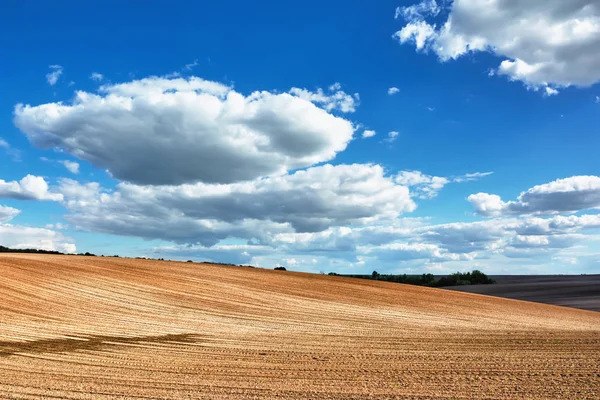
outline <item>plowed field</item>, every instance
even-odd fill
[[[600,399],[600,313],[450,291],[355,279],[227,266],[113,258],[0,254],[0,398],[95,399],[247,399],[251,398],[282,399],[473,399]]]

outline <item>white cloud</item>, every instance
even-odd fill
[[[329,91],[334,92],[341,90],[341,84],[338,82],[334,82],[336,83],[331,84],[328,88]]]
[[[401,7],[397,7],[395,13],[395,19],[398,19],[401,15],[404,19],[411,20],[419,20],[429,16],[436,16],[440,13],[441,9],[435,0],[424,0],[419,3],[409,6]]]
[[[283,260],[286,264],[290,266],[294,266],[298,264],[298,261],[294,258],[284,258]]]
[[[165,257],[179,259],[188,259],[192,258],[199,261],[205,261],[238,264],[251,264],[254,257],[270,254],[274,254],[274,249],[265,246],[249,245],[245,244],[239,245],[229,245],[222,244],[209,247],[198,245],[181,245],[159,246],[155,247],[151,250],[153,257]]]
[[[500,196],[484,193],[471,194],[467,200],[472,204],[478,214],[486,216],[561,213],[600,208],[600,176],[574,176],[569,178],[561,179],[548,183],[536,186],[520,194],[516,201],[504,202]]]
[[[357,105],[358,107],[359,94],[350,95],[341,90],[341,86],[338,82],[330,85],[327,93],[318,87],[315,93],[306,89],[294,88],[290,89],[290,94],[291,94],[305,100],[321,106],[326,110],[330,112],[336,110],[345,113],[350,113],[355,112]]]
[[[50,163],[57,163],[62,165],[73,174],[78,174],[80,165],[76,162],[68,160],[53,160],[43,156],[39,158],[41,159],[39,160]]]
[[[407,186],[412,187],[416,190],[415,193],[419,198],[426,199],[430,199],[438,195],[437,194],[450,180],[444,177],[433,176],[424,174],[419,171],[401,171],[395,178],[396,183]]]
[[[79,163],[67,160],[62,160],[60,161],[59,161],[64,167],[72,173],[74,174],[78,174],[79,172],[79,167],[80,167]]]
[[[284,254],[293,255],[314,255],[318,254],[352,263],[359,259],[368,264],[387,269],[402,267],[404,271],[423,272],[423,264],[410,264],[415,260],[425,260],[429,263],[450,263],[454,268],[469,269],[474,263],[465,264],[464,261],[493,260],[494,265],[504,265],[511,259],[528,259],[531,265],[538,264],[541,269],[548,268],[548,256],[559,256],[569,249],[584,249],[594,237],[593,230],[600,227],[600,215],[585,215],[580,217],[571,216],[567,217],[557,216],[549,218],[509,218],[435,225],[427,225],[426,220],[401,219],[391,223],[360,227],[334,227],[321,232],[285,233],[276,234],[271,244]],[[409,220],[406,224],[394,225],[405,220]],[[586,230],[593,234],[583,234]]]
[[[69,253],[76,253],[76,247],[72,240],[55,231],[47,229],[0,223],[0,243],[6,247],[17,248],[31,248]]]
[[[197,59],[190,63],[185,65],[184,68],[185,70],[190,71],[195,67],[199,65],[198,61]]]
[[[90,74],[90,79],[91,79],[98,82],[102,81],[104,78],[105,77],[101,74],[96,72],[92,72],[91,76]]]
[[[396,11],[396,17],[402,16],[407,24],[393,36],[401,43],[413,43],[419,51],[432,51],[443,61],[455,59],[472,52],[487,51],[503,59],[495,72],[499,75],[507,75],[509,79],[522,81],[528,88],[543,89],[546,95],[555,95],[558,87],[579,86],[589,86],[600,81],[600,4],[595,0],[582,0],[567,2],[560,0],[507,1],[501,0],[455,0],[445,21],[441,26],[425,21],[429,17],[438,15],[440,9],[434,1],[424,1],[414,6],[401,8]]]
[[[331,254],[343,252],[349,252],[354,253],[356,250],[356,245],[361,239],[361,233],[360,228],[336,227],[332,227],[320,232],[284,232],[276,234],[273,238],[271,244],[291,254],[308,253],[312,254],[325,253]]]
[[[495,267],[485,272],[519,261],[538,268],[538,272],[550,270],[549,260],[553,257],[564,257],[572,249],[584,249],[596,229],[600,228],[600,214],[541,217],[503,218],[472,222],[430,225],[428,219],[408,218],[397,219],[402,213],[415,209],[407,189],[395,182],[395,176],[386,176],[380,166],[353,165],[316,167],[290,174],[250,182],[225,185],[138,186],[122,183],[113,191],[102,189],[98,183],[83,184],[67,179],[61,181],[60,189],[65,198],[64,205],[70,212],[65,218],[74,228],[113,234],[165,240],[181,244],[156,248],[155,255],[259,265],[271,267],[285,259],[294,259],[298,270],[311,270],[315,268],[310,260],[319,258],[319,269],[354,271],[359,272],[370,265],[377,265],[377,270],[415,272],[423,272],[423,262],[454,270],[467,268],[479,260]],[[430,184],[433,180],[422,174],[399,174],[403,183],[409,185]],[[228,238],[246,240],[246,245],[231,245],[221,241]],[[459,178],[485,175],[477,173],[447,178],[451,182]]]
[[[485,216],[496,216],[501,215],[506,207],[506,203],[502,201],[501,196],[485,193],[480,192],[480,193],[469,195],[468,200],[472,205],[475,209],[478,214]]]
[[[413,211],[416,207],[407,188],[397,184],[377,165],[325,165],[289,174],[249,182],[230,184],[199,184],[174,186],[143,186],[121,183],[113,194],[103,190],[97,183],[83,184],[67,179],[61,181],[60,190],[65,198],[64,206],[72,212],[64,217],[71,225],[86,230],[152,239],[162,239],[182,243],[201,243],[206,246],[211,246],[226,238],[240,238],[268,243],[279,233],[308,232],[319,232],[334,226],[361,225],[382,221],[392,221],[405,212]]]
[[[363,135],[362,133],[362,138],[368,138],[372,137],[376,135],[376,131],[374,130],[364,130]]]
[[[454,223],[417,227],[413,229],[407,237],[415,243],[428,243],[434,245],[441,250],[443,254],[448,254],[450,260],[470,258],[475,259],[486,259],[498,254],[513,258],[518,257],[529,257],[541,254],[554,253],[563,249],[573,247],[586,240],[590,236],[579,233],[584,230],[600,227],[600,219],[596,216],[582,216],[582,220],[571,220],[571,225],[565,224],[561,226],[556,217],[534,221],[528,218],[524,219],[511,218],[461,223]],[[534,222],[547,228],[535,231],[530,228]],[[523,251],[527,249],[538,249],[537,253],[530,251]]]
[[[559,91],[553,88],[549,87],[545,87],[545,96],[549,97],[555,95],[559,94]]]
[[[0,139],[0,147],[3,148],[7,149],[10,148],[9,144],[4,140],[1,138]]]
[[[392,36],[403,44],[407,42],[413,42],[417,50],[422,50],[429,46],[432,39],[436,37],[435,27],[423,21],[416,21],[408,24],[401,30],[396,33]]]
[[[596,96],[595,101],[596,104],[600,103],[600,96]]]
[[[53,230],[40,228],[7,224],[22,211],[14,208],[0,205],[0,245],[13,248],[32,248],[72,253],[76,253],[76,247],[72,240]]]
[[[475,259],[480,251],[485,252],[488,244],[506,235],[506,229],[500,228],[490,232],[492,225],[488,221],[478,224],[422,225],[423,221],[413,221],[397,226],[392,223],[361,227],[335,227],[322,232],[290,233],[279,233],[274,238],[273,243],[283,254],[322,254],[328,257],[348,260],[369,259],[369,264],[393,264],[397,266],[412,260],[428,260],[432,262],[466,261]]]
[[[330,265],[334,262],[349,263],[355,267],[362,268],[366,265],[377,265],[377,268],[394,265],[397,267],[413,260],[434,260],[438,262],[444,262],[474,259],[475,254],[463,254],[453,253],[437,245],[420,241],[420,231],[423,220],[407,218],[385,224],[361,227],[333,227],[321,232],[283,233],[275,235],[271,244],[274,252],[291,256],[297,260],[306,259],[308,265],[317,263],[313,257],[323,257],[321,264]]]
[[[435,243],[448,251],[454,253],[469,253],[493,250],[502,244],[502,240],[509,236],[508,232],[518,226],[518,220],[507,219],[509,220],[495,220],[444,224],[425,227],[418,230],[421,236],[421,240],[431,243]]]
[[[54,86],[57,82],[60,77],[63,73],[63,67],[59,65],[50,65],[49,67],[52,71],[47,74],[46,75],[46,79],[48,83],[50,86]]]
[[[458,183],[464,182],[473,181],[489,176],[493,174],[493,172],[489,171],[491,172],[484,172],[468,173],[464,175],[454,177],[452,180],[454,182],[460,182]]]
[[[464,261],[471,260],[475,257],[470,254],[463,254],[451,253],[434,244],[420,243],[392,243],[376,247],[365,247],[360,249],[363,254],[373,256],[379,259],[387,260],[391,260],[396,262],[401,261],[426,259],[432,262],[455,261]]]
[[[443,177],[428,175],[418,171],[401,171],[395,178],[396,183],[413,188],[413,195],[415,195],[422,199],[429,199],[434,198],[445,185],[452,182],[460,183],[474,181],[493,174],[493,172],[482,172],[470,173],[463,175],[451,177]]]
[[[554,235],[556,236],[533,235],[529,236],[515,235],[510,242],[510,246],[514,248],[564,248],[573,246],[576,242],[581,240],[584,236],[580,235]]]
[[[396,94],[400,92],[400,89],[396,87],[390,87],[387,92],[389,94],[387,95],[392,95]]]
[[[389,143],[390,143],[394,142],[397,138],[399,134],[399,132],[395,131],[391,131],[390,133],[389,131],[387,138],[383,140],[385,141]]]
[[[59,223],[52,224],[48,224],[44,227],[47,229],[50,229],[65,230],[69,228],[68,225],[63,224],[59,222]]]
[[[11,207],[5,206],[0,205],[0,223],[5,223],[11,220],[21,212],[20,210]]]
[[[28,200],[41,200],[60,201],[64,198],[62,194],[49,191],[49,186],[43,177],[28,175],[19,181],[12,181],[8,182],[0,179],[0,198],[8,198]]]
[[[558,235],[578,232],[582,230],[600,228],[600,214],[591,215],[590,213],[585,215],[577,216],[576,215],[562,216],[558,215],[550,218],[531,217],[523,220],[516,230],[519,235]]]
[[[312,103],[323,104],[318,97],[310,100],[294,94],[286,93],[255,92],[245,96],[220,83],[206,81],[196,77],[171,79],[152,77],[120,84],[100,86],[99,94],[78,91],[72,104],[50,103],[37,106],[19,105],[15,106],[15,123],[35,145],[44,148],[62,148],[78,158],[88,161],[96,167],[107,170],[117,179],[142,184],[178,184],[192,182],[225,183],[255,179],[267,175],[277,175],[289,170],[302,168],[333,159],[337,153],[344,150],[354,134],[354,126],[350,121],[331,114]],[[324,103],[324,108],[349,110],[355,106],[337,91],[332,96],[338,100]]]

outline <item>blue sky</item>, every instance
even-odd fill
[[[559,1],[534,1],[519,5],[469,0],[426,2],[393,1],[265,2],[177,3],[153,1],[142,7],[123,6],[122,2],[104,2],[101,6],[65,1],[58,5],[23,1],[9,2],[0,18],[0,48],[5,55],[0,72],[0,244],[81,252],[249,263],[270,269],[278,264],[301,271],[371,272],[443,272],[479,268],[491,273],[600,273],[600,166],[598,162],[600,105],[600,7],[592,0],[568,7]]]

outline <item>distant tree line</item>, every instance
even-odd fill
[[[42,254],[65,255],[75,255],[71,253],[65,253],[57,251],[52,250],[48,250],[28,248],[20,249],[11,248],[0,245],[0,253],[27,253]],[[81,253],[75,254],[82,256],[96,256],[95,254],[88,252]]]
[[[433,274],[411,275],[404,274],[400,275],[388,274],[380,274],[376,271],[369,275],[361,275],[357,274],[343,275],[335,273],[329,273],[330,276],[339,276],[364,279],[376,280],[390,282],[433,287],[442,287],[463,285],[484,284],[492,284],[497,283],[479,270],[474,270],[471,272],[464,273],[458,272],[445,276],[437,280]]]
[[[0,253],[27,253],[48,254],[64,254],[62,253],[57,251],[45,250],[26,248],[27,249],[14,249],[3,246],[0,245]]]
[[[495,284],[496,282],[492,279],[482,272],[478,270],[474,270],[471,272],[463,273],[457,272],[440,278],[437,284],[439,287],[446,286],[473,285],[476,284]]]

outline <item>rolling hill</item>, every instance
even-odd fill
[[[506,399],[510,398],[581,399],[600,398],[600,313],[438,289],[340,277],[207,264],[115,258],[24,254],[1,254],[0,265],[0,397],[10,399],[48,398],[53,399],[147,399],[196,398],[339,399],[444,399],[457,398]]]

